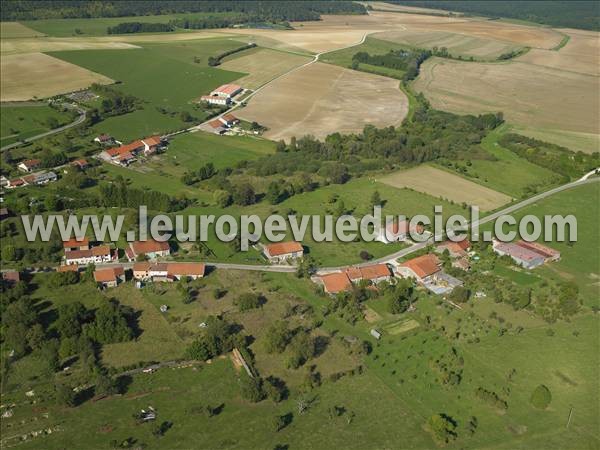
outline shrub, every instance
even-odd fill
[[[533,392],[530,399],[531,404],[536,408],[541,409],[546,409],[549,405],[551,403],[552,397],[550,390],[544,385],[539,385]]]

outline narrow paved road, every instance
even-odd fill
[[[29,143],[48,136],[61,132],[78,125],[84,122],[86,118],[86,110],[75,104],[65,103],[61,105],[67,108],[75,110],[79,112],[78,118],[74,121],[68,124],[37,135],[5,146],[0,148],[0,151],[8,150],[22,145],[25,143]]]

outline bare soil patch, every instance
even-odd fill
[[[323,138],[334,132],[349,133],[360,131],[367,123],[380,127],[400,124],[408,112],[408,101],[405,95],[399,88],[398,81],[384,77],[358,72],[327,64],[315,63],[297,70],[271,83],[253,97],[248,106],[237,111],[239,117],[249,121],[256,121],[270,129],[264,135],[272,140],[287,139],[311,134],[318,138]]]
[[[493,210],[511,201],[511,197],[465,179],[457,175],[427,165],[423,165],[418,167],[393,173],[377,181],[398,188],[409,188],[440,198],[444,198],[459,203],[465,202],[469,205],[476,205],[483,211]]]

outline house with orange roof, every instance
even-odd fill
[[[163,139],[159,135],[155,135],[147,138],[142,139],[141,141],[144,146],[143,153],[144,151],[144,155],[148,155],[156,153],[163,145]]]
[[[62,265],[57,268],[57,272],[77,272],[80,270],[79,269],[78,265],[74,264],[70,264],[72,265]]]
[[[8,270],[1,273],[1,277],[4,282],[11,285],[18,283],[21,279],[20,274],[18,271],[12,270]]]
[[[427,233],[422,225],[419,224],[411,225],[409,220],[394,220],[385,224],[385,227],[382,227],[376,239],[378,241],[386,244],[396,242],[401,242],[409,240],[411,238],[411,234],[422,234]]]
[[[204,263],[190,262],[184,262],[162,263],[145,261],[141,262],[136,262],[133,266],[133,276],[136,280],[145,281],[163,281],[172,282],[184,278],[195,279],[204,277],[206,269]]]
[[[82,250],[75,250],[65,251],[65,255],[64,259],[65,265],[78,265],[99,264],[103,264],[118,261],[118,249],[113,249],[108,245],[102,245]]]
[[[33,171],[38,169],[41,165],[41,160],[39,159],[31,159],[23,161],[17,165],[17,168],[23,171],[28,173],[33,172]]]
[[[63,241],[63,248],[65,252],[76,250],[88,250],[90,247],[90,243],[88,237],[82,237],[80,238],[72,238],[67,241]]]
[[[375,285],[383,281],[389,282],[393,277],[393,275],[389,268],[386,264],[376,264],[360,267],[350,267],[345,271],[351,282],[356,283],[363,281],[367,281]]]
[[[453,258],[465,257],[472,246],[470,242],[466,237],[458,241],[449,240],[439,243],[436,247],[435,251],[438,253],[442,253],[446,250],[448,250],[450,256]]]
[[[405,278],[413,278],[422,283],[432,279],[435,275],[441,271],[441,262],[437,256],[433,254],[428,254],[410,259],[398,265],[396,268],[398,274]]]
[[[227,127],[225,126],[223,122],[218,119],[215,119],[207,123],[209,127],[214,133],[218,134],[222,134],[226,132],[227,131]]]
[[[230,113],[226,113],[217,119],[221,122],[227,127],[230,127],[240,122],[240,120],[232,114]]]
[[[203,95],[202,97],[201,95],[201,100],[210,104],[222,106],[227,106],[231,103],[231,99],[228,97],[224,97],[208,95]]]
[[[300,243],[293,241],[288,242],[281,242],[269,244],[263,247],[263,252],[267,259],[272,263],[279,263],[303,257],[304,249]]]
[[[124,251],[129,261],[136,261],[139,256],[142,255],[152,260],[161,257],[165,257],[170,255],[170,247],[167,241],[156,241],[151,239],[144,241],[134,241],[129,243],[129,247]]]
[[[84,170],[89,167],[89,164],[86,159],[80,158],[81,159],[77,159],[71,162],[71,165],[80,169],[80,170]]]
[[[121,282],[125,281],[125,276],[123,267],[117,267],[115,268],[110,268],[98,269],[94,271],[94,279],[98,285],[102,287],[102,288],[115,287]]]
[[[319,280],[323,286],[324,291],[330,295],[334,295],[352,290],[352,283],[346,272],[335,272],[319,276]]]

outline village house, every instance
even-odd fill
[[[422,225],[411,225],[409,220],[387,222],[385,227],[382,227],[376,240],[386,244],[394,242],[400,242],[409,240],[411,234],[422,234],[425,232]]]
[[[267,259],[272,263],[279,263],[303,257],[304,250],[300,243],[293,241],[288,242],[282,242],[270,244],[264,246],[263,252]]]
[[[323,286],[324,291],[328,294],[333,295],[340,294],[338,293],[349,291],[352,289],[352,283],[349,278],[346,272],[335,272],[319,276],[319,279]]]
[[[226,132],[227,130],[226,126],[220,120],[216,119],[209,122],[208,123],[209,126],[214,133],[218,134],[222,134]]]
[[[125,253],[129,261],[136,261],[139,256],[142,255],[151,260],[161,257],[165,257],[170,255],[170,248],[168,242],[164,241],[161,242],[153,240],[148,240],[146,241],[135,241],[129,243],[129,247],[125,249]]]
[[[123,267],[117,267],[115,268],[109,268],[99,269],[94,271],[94,279],[101,287],[106,288],[111,287],[115,287],[121,282],[125,281],[125,276]]]
[[[64,261],[65,259],[65,265],[70,265],[74,264],[77,265],[100,264],[110,263],[118,260],[118,249],[113,250],[107,245],[99,245],[101,246],[92,247],[88,249],[80,250],[75,250],[65,251]]]
[[[357,283],[361,281],[368,281],[374,285],[375,285],[383,281],[389,282],[392,280],[393,276],[389,268],[386,264],[375,264],[373,265],[358,267],[352,267],[345,270],[346,274],[352,283]]]
[[[105,145],[111,145],[116,142],[113,137],[107,134],[102,134],[94,138],[94,142],[96,142]]]
[[[423,283],[431,279],[436,274],[441,271],[441,263],[437,256],[433,254],[426,254],[406,261],[398,265],[396,268],[398,274],[405,278],[414,278],[419,282]]]
[[[26,160],[18,164],[17,168],[25,172],[29,173],[39,168],[41,164],[41,160],[37,159],[29,159],[31,160]]]
[[[89,239],[85,237],[80,238],[72,238],[67,241],[63,241],[63,248],[65,252],[73,251],[78,250],[89,250],[90,246]]]
[[[451,258],[458,258],[466,256],[471,247],[471,242],[465,238],[457,242],[448,240],[438,244],[435,250],[438,253],[442,253],[447,249]]]
[[[4,282],[10,285],[13,285],[17,283],[21,280],[19,272],[14,270],[8,270],[1,273],[2,279]]]
[[[30,184],[42,185],[57,181],[58,178],[55,172],[50,171],[50,172],[39,173],[37,174],[25,177],[26,181]],[[27,178],[31,177],[31,181]]]
[[[142,262],[136,262],[133,266],[133,276],[136,280],[145,281],[151,281],[155,282],[162,281],[171,282],[185,278],[193,279],[202,278],[205,274],[205,265],[202,263],[184,262],[172,263],[161,263],[144,261]]]
[[[547,246],[540,244],[536,242],[530,242],[519,240],[517,243],[517,245],[535,252],[541,255],[545,258],[545,262],[557,261],[560,260],[561,254],[558,250],[553,249]]]
[[[57,272],[77,272],[80,270],[79,269],[78,265],[74,264],[70,264],[72,265],[62,265],[57,268]]]
[[[147,156],[156,153],[163,145],[163,141],[160,136],[152,136],[141,140],[137,140],[125,145],[108,149],[103,151],[98,155],[102,160],[116,164],[126,166],[135,161],[137,155],[142,155]]]
[[[27,184],[23,178],[17,178],[15,179],[9,180],[6,186],[6,187],[10,189],[19,187],[26,186]]]
[[[71,162],[71,165],[80,169],[80,170],[84,170],[88,168],[89,166],[89,164],[86,159],[80,158],[82,159],[77,159]]]
[[[240,122],[234,115],[230,113],[227,113],[217,119],[224,125],[229,128]]]

